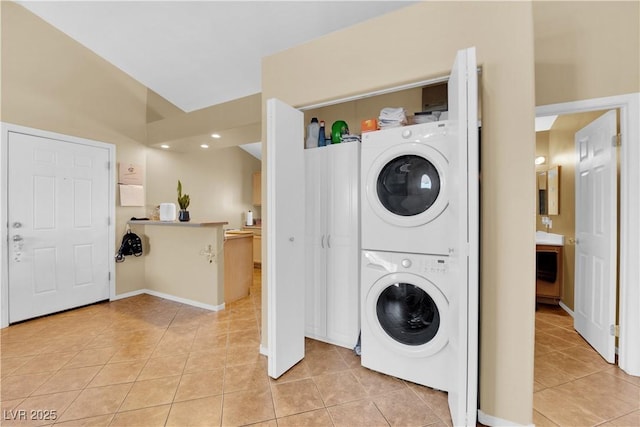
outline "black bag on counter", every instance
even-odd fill
[[[122,243],[119,250],[115,257],[115,262],[122,262],[125,260],[124,256],[132,255],[138,257],[143,254],[142,243],[141,238],[136,234],[128,230],[126,234],[123,237]]]

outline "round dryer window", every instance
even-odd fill
[[[420,156],[411,154],[397,157],[386,164],[378,175],[377,186],[377,192],[379,200],[387,210],[394,214],[404,216],[413,216],[423,213],[433,205],[440,192],[440,177],[436,168],[431,162]]]
[[[449,162],[439,151],[425,144],[411,143],[407,143],[394,146],[384,151],[369,165],[364,189],[369,207],[380,218],[390,224],[403,227],[412,227],[424,225],[439,217],[447,207],[449,203],[448,186]]]
[[[426,344],[434,338],[440,328],[440,314],[438,308],[432,298],[420,287],[406,283],[395,283],[385,289],[378,298],[376,309],[378,320],[381,326],[388,335],[402,344],[414,346]]]

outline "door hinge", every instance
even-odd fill
[[[617,147],[617,146],[621,146],[621,134],[617,134],[612,136],[612,146]]]
[[[615,337],[619,337],[620,330],[620,326],[618,325],[610,325],[610,335],[614,336]]]
[[[108,280],[110,283],[111,279],[111,273],[109,270],[108,275]]]
[[[111,170],[111,162],[109,161],[107,161],[107,169],[110,170]]]

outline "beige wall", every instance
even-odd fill
[[[183,192],[190,195],[191,202],[188,209],[193,220],[217,221],[226,221],[230,224],[225,228],[238,228],[243,225],[244,215],[249,209],[256,210],[251,204],[252,196],[252,173],[261,169],[261,162],[237,146],[214,150],[202,150],[198,153],[179,153],[150,148],[147,154],[147,178],[150,184],[146,193],[149,207],[164,202],[177,203],[177,182],[179,178],[183,185]]]
[[[640,91],[640,1],[533,1],[535,46],[536,106],[631,93]]]
[[[143,144],[146,133],[146,103],[147,89],[113,66],[15,3],[2,1],[2,47],[2,78],[1,85],[2,121],[6,122],[115,144],[117,160],[142,164],[146,163],[146,148]],[[126,262],[116,265],[117,293],[129,292],[144,287],[144,268],[142,260],[128,257]],[[116,207],[116,247],[119,247],[120,237],[129,218],[144,215],[144,208]]]
[[[147,148],[148,121],[152,121],[159,139],[163,132],[157,129],[169,129],[177,116],[187,120],[181,112],[118,69],[15,3],[2,1],[1,92],[1,121],[115,144],[117,161],[145,165],[147,171],[145,185],[147,207],[120,207],[116,197],[116,248],[119,246],[126,222],[132,217],[143,217],[149,214],[150,206],[165,201],[176,202],[176,179],[181,179],[192,198],[191,212],[195,218],[211,220],[228,221],[230,226],[240,227],[242,213],[251,207],[251,173],[260,169],[260,162],[237,147],[224,148],[204,154],[183,154]],[[127,257],[126,262],[116,264],[116,295],[145,288],[145,258]]]
[[[533,34],[531,4],[524,2],[423,2],[263,59],[263,102],[270,97],[277,97],[293,106],[302,106],[449,74],[457,49],[476,45],[479,63],[483,68],[480,83],[483,91],[482,180],[482,242],[481,329],[480,406],[489,415],[528,425],[532,420],[533,369],[534,257],[534,146]],[[349,67],[318,67],[316,58],[331,57],[333,63],[348,63]],[[268,285],[263,273],[263,286]],[[263,331],[267,330],[263,316]]]

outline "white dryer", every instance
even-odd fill
[[[442,121],[395,128],[363,134],[361,148],[361,223],[362,249],[427,254],[447,254],[456,246],[458,225],[461,215],[467,216],[466,210],[460,213],[458,200],[461,192],[466,192],[466,164],[463,172],[458,165],[459,143],[451,122]]]
[[[455,375],[455,358],[452,342],[456,343],[456,337],[451,335],[456,322],[452,301],[459,292],[454,286],[456,271],[452,257],[372,251],[362,251],[361,270],[361,310],[362,314],[361,349],[361,365],[373,370],[444,391],[450,391]]]

